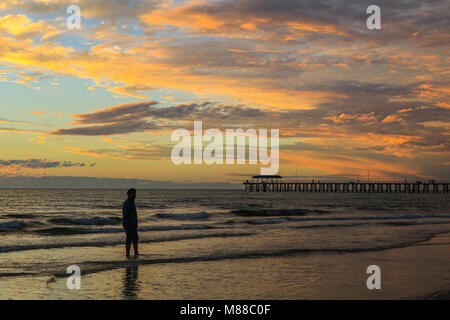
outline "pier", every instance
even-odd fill
[[[412,182],[408,181],[370,181],[362,182],[358,181],[342,182],[324,182],[312,180],[311,182],[283,182],[282,176],[269,176],[260,175],[252,177],[250,180],[243,181],[245,192],[299,192],[342,193],[428,193],[438,194],[441,193],[449,193],[449,182],[436,182],[433,180],[423,182],[419,181]]]

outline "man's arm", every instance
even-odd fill
[[[122,209],[123,215],[122,223],[124,227],[124,228],[128,228],[129,224],[129,207],[128,202],[125,202]]]
[[[138,220],[136,207],[134,203],[133,202],[132,209],[132,216],[131,214],[133,221],[133,223],[136,229],[138,228]]]

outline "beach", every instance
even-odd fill
[[[140,224],[140,257],[125,259],[124,236],[120,223],[123,190],[10,190],[2,195],[16,200],[3,207],[0,222],[2,237],[0,243],[0,299],[318,299],[447,299],[450,286],[450,220],[448,195],[332,194],[246,194],[239,190],[139,190],[136,202]],[[366,268],[375,264],[381,269],[381,290],[368,290]],[[66,268],[76,264],[81,270],[81,289],[68,290]]]

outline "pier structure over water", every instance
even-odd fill
[[[434,180],[422,181],[376,181],[324,182],[312,180],[311,182],[301,182],[293,181],[289,182],[283,181],[282,177],[278,175],[258,175],[253,177],[249,180],[244,181],[244,191],[249,192],[317,192],[326,193],[324,192],[335,193],[432,193],[436,194],[441,193],[449,193],[449,182],[435,182]]]

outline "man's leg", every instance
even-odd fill
[[[131,243],[127,241],[126,244],[126,257],[129,257],[130,255],[130,251]]]
[[[138,250],[138,241],[134,241],[133,243],[134,251],[135,255],[139,255]]]

